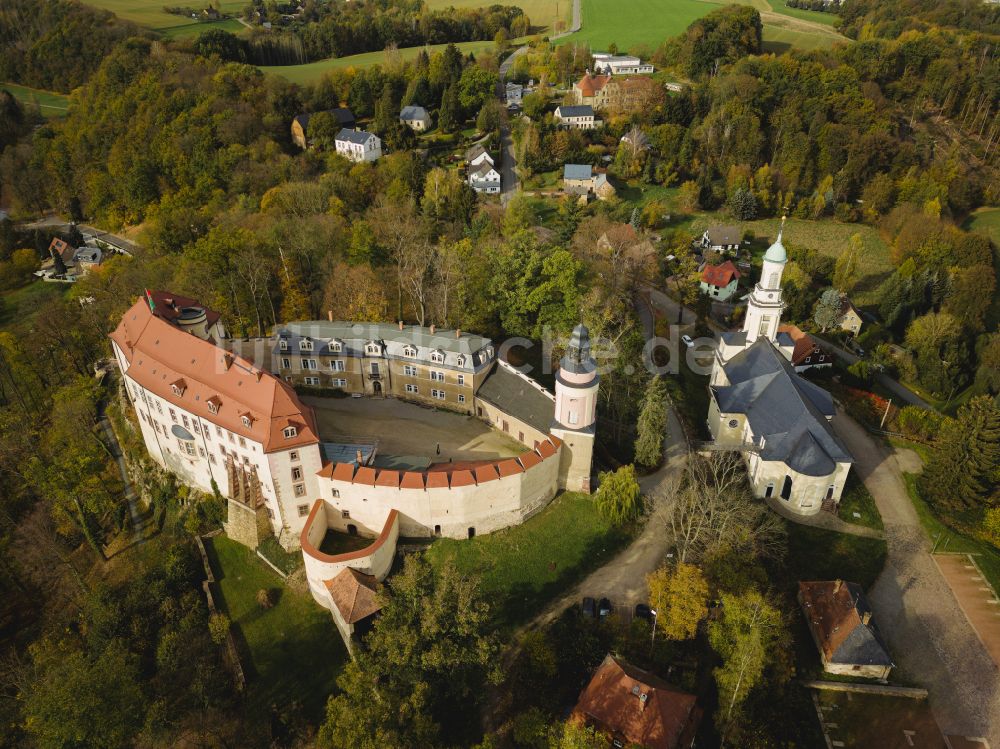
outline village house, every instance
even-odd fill
[[[482,144],[476,144],[467,150],[465,156],[467,165],[471,168],[479,166],[487,162],[490,166],[494,166],[494,160]]]
[[[796,344],[788,332],[778,330],[783,305],[780,281],[788,257],[779,235],[764,256],[761,277],[749,296],[743,329],[720,334],[710,377],[708,423],[715,449],[739,451],[744,458],[755,497],[780,499],[783,507],[799,515],[814,515],[823,509],[836,510],[854,459],[829,424],[836,412],[831,394],[799,376],[791,362]]]
[[[578,105],[589,105],[596,109],[603,109],[606,104],[606,97],[604,89],[611,79],[611,75],[594,75],[588,70],[581,79],[573,85],[573,95],[574,103]]]
[[[705,230],[700,243],[703,250],[725,254],[738,252],[742,246],[744,233],[740,226],[712,225]]]
[[[468,175],[468,182],[471,188],[478,193],[491,194],[499,194],[501,190],[501,176],[492,163],[484,161],[478,166],[474,167],[470,167]]]
[[[789,324],[784,324],[779,327],[779,333],[788,335],[794,343],[791,359],[792,366],[800,373],[810,369],[823,369],[832,367],[834,359],[833,355],[819,346],[817,342],[809,335],[796,326]]]
[[[594,108],[589,105],[560,105],[555,112],[555,119],[557,124],[561,127],[572,129],[583,129],[587,130],[594,129],[603,123],[599,120],[595,119]]]
[[[335,142],[336,152],[353,162],[373,162],[382,156],[381,141],[376,135],[360,130],[354,130],[342,129],[336,137]]]
[[[859,312],[846,295],[841,298],[841,304],[840,313],[837,322],[838,327],[842,330],[850,333],[855,336],[859,335],[863,322],[860,312]]]
[[[505,102],[508,107],[517,107],[521,105],[525,94],[525,88],[522,84],[514,82],[507,82],[504,91],[504,98]]]
[[[639,57],[628,55],[613,55],[609,53],[597,52],[592,54],[595,71],[602,74],[621,75],[652,74],[655,70],[651,64],[644,64]]]
[[[695,696],[681,691],[654,675],[616,658],[609,654],[595,672],[570,715],[570,720],[590,727],[607,736],[608,744],[616,747],[639,746],[649,749],[681,749],[693,746],[702,711],[698,706]]]
[[[872,617],[872,609],[860,585],[838,579],[833,581],[800,582],[797,596],[813,639],[819,652],[824,670],[834,674],[887,680],[894,665],[883,638]]]
[[[706,265],[702,272],[700,284],[701,291],[715,300],[723,302],[728,301],[736,293],[741,275],[739,271],[732,262],[728,260],[720,265]]]
[[[295,116],[291,125],[291,136],[293,141],[299,148],[306,149],[311,143],[308,136],[308,125],[312,114],[306,113]],[[356,127],[356,120],[350,108],[336,108],[327,111],[332,115],[340,128],[352,130]]]
[[[432,121],[430,115],[424,107],[415,105],[409,105],[402,108],[399,117],[399,121],[415,132],[423,132],[430,129]]]
[[[648,136],[639,127],[632,127],[626,134],[621,137],[620,142],[621,146],[626,146],[637,151],[644,151],[650,149],[650,144]]]
[[[605,171],[595,171],[591,165],[565,164],[563,175],[563,193],[579,196],[584,200],[590,195],[595,195],[598,199],[605,200],[615,195],[615,189],[608,179]]]

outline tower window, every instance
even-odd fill
[[[779,273],[775,272],[770,274],[767,288],[772,289],[778,288],[779,282]]]

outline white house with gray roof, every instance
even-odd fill
[[[409,105],[402,108],[399,117],[400,122],[416,132],[423,132],[431,128],[432,121],[430,115],[424,107],[415,105]]]
[[[382,156],[381,140],[375,135],[361,130],[355,130],[341,129],[335,139],[336,152],[353,162],[373,162]]]
[[[836,412],[831,394],[799,376],[791,362],[795,343],[788,334],[778,330],[782,308],[780,280],[787,256],[780,235],[764,256],[761,278],[751,294],[742,331],[723,333],[718,343],[709,388],[711,396],[707,420],[716,448],[737,450],[743,454],[756,497],[779,499],[790,511],[804,515],[817,514],[824,506],[833,509],[839,502],[853,459],[829,424]]]
[[[561,127],[572,129],[594,129],[603,123],[596,119],[592,105],[560,105],[555,112],[555,121]]]

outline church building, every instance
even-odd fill
[[[830,426],[836,410],[830,393],[799,376],[791,361],[796,343],[787,332],[779,330],[783,305],[780,280],[788,257],[779,235],[764,257],[761,276],[750,295],[743,329],[720,335],[710,381],[710,401],[707,422],[717,447],[737,450],[744,456],[755,495],[764,498],[777,497],[791,512],[810,516],[825,508],[834,510],[840,499],[853,458]]]

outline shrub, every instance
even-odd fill
[[[209,620],[208,625],[211,638],[217,644],[222,644],[225,640],[229,633],[230,627],[230,621],[227,615],[220,613],[212,614]]]
[[[271,591],[267,589],[259,589],[256,594],[256,603],[263,609],[271,609],[274,605],[274,598]]]
[[[942,415],[936,411],[911,405],[903,407],[898,414],[897,421],[901,433],[909,439],[927,442],[931,441],[938,431],[942,421]]]

